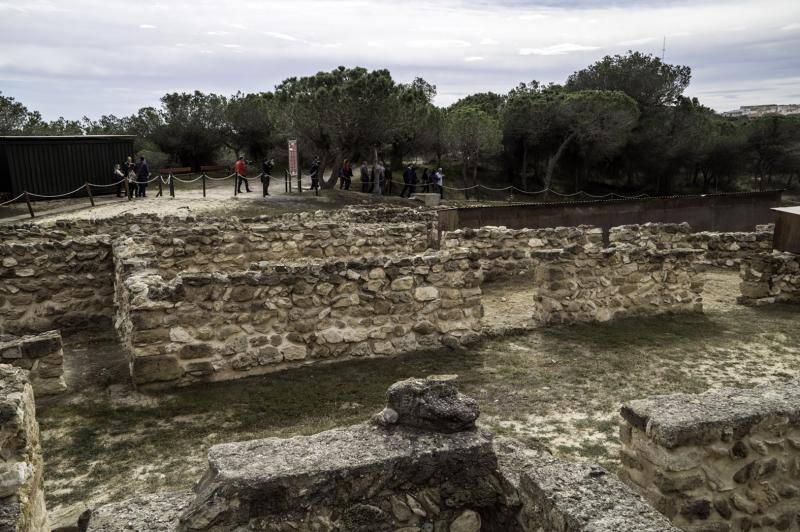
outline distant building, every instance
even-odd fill
[[[763,116],[769,114],[791,115],[800,114],[800,104],[784,104],[780,105],[772,104],[764,105],[742,106],[737,110],[720,113],[724,116],[733,117],[746,117],[751,118]]]

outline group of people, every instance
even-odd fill
[[[417,171],[417,167],[410,164],[403,170],[403,187],[400,193],[400,197],[409,197],[417,192],[418,187],[423,194],[429,192],[438,193],[443,198],[443,186],[444,174],[441,167],[437,170],[424,168],[420,180]],[[387,195],[392,193],[393,180],[390,167],[377,160],[370,170],[365,159],[361,164],[360,169],[361,192],[379,195]],[[349,159],[344,159],[338,175],[341,189],[350,191],[354,174]],[[310,168],[311,185],[309,190],[319,189],[320,159],[315,157]]]
[[[244,183],[247,194],[251,192],[247,175],[247,165],[253,162],[245,160],[244,156],[239,156],[234,166],[237,181],[236,185],[237,193],[242,193],[241,187]],[[265,158],[262,162],[262,172],[259,177],[262,183],[262,193],[264,197],[269,196],[269,187],[273,169],[275,165],[273,158]]]
[[[116,190],[117,197],[122,197],[125,187],[125,182],[127,182],[127,194],[129,198],[136,197],[146,197],[146,189],[150,176],[149,166],[144,156],[140,157],[138,162],[134,163],[132,156],[129,156],[124,164],[116,164],[113,173],[113,181],[118,183]]]
[[[117,196],[122,197],[126,180],[128,197],[146,197],[146,190],[150,175],[149,165],[143,156],[134,164],[132,155],[122,164],[115,164],[113,179],[117,184]],[[403,186],[399,196],[408,198],[419,190],[424,193],[431,192],[438,193],[443,199],[443,184],[444,174],[441,167],[437,170],[423,168],[420,182],[417,172],[418,168],[410,164],[403,170]],[[393,181],[390,167],[377,160],[370,170],[365,159],[360,167],[361,192],[382,195],[391,194]],[[247,167],[253,161],[247,161],[243,156],[239,156],[235,164],[236,184],[237,193],[242,193],[241,187],[244,183],[246,193],[251,192],[247,175]],[[273,158],[265,158],[261,164],[262,170],[260,177],[263,187],[263,196],[269,196],[269,187],[275,163]],[[349,160],[345,158],[339,171],[340,189],[350,190],[354,173]],[[310,190],[319,189],[320,159],[315,157],[310,168],[311,185]]]

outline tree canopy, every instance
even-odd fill
[[[136,134],[135,149],[163,163],[197,166],[244,154],[250,158],[266,157],[269,153],[284,154],[286,137],[297,137],[305,166],[314,157],[320,157],[324,186],[335,186],[343,160],[381,162],[397,170],[410,161],[427,161],[437,166],[458,165],[464,187],[472,187],[479,179],[501,185],[507,182],[525,190],[558,189],[573,192],[609,188],[661,194],[679,189],[709,191],[749,185],[741,179],[751,178],[750,186],[790,186],[800,173],[800,117],[772,115],[751,119],[725,117],[684,94],[692,76],[690,67],[665,63],[658,57],[631,51],[624,55],[607,56],[568,77],[564,84],[522,83],[505,94],[481,92],[465,96],[446,108],[434,105],[436,86],[419,77],[407,83],[396,82],[388,70],[342,67],[308,76],[287,78],[271,91],[226,96],[199,92],[165,94],[157,107],[143,107],[130,116],[107,115],[94,119],[45,121],[38,112],[0,92],[0,135]]]

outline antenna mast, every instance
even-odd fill
[[[662,58],[661,56],[662,62],[664,61],[665,53],[665,46],[666,38],[664,35],[662,43]]]

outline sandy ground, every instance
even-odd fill
[[[34,203],[35,218],[31,219],[24,203],[0,209],[0,224],[33,221],[39,223],[45,223],[58,219],[101,219],[127,213],[135,215],[193,215],[207,213],[218,216],[232,215],[241,217],[313,210],[329,210],[351,205],[383,203],[387,202],[413,206],[420,204],[399,198],[396,190],[394,195],[378,198],[355,191],[323,190],[317,195],[309,189],[310,181],[304,178],[302,194],[297,194],[296,185],[290,194],[286,194],[283,180],[273,180],[269,188],[270,196],[263,197],[261,183],[250,179],[251,192],[233,195],[233,180],[213,183],[209,182],[205,198],[199,182],[190,184],[178,183],[174,198],[169,196],[168,190],[164,188],[165,196],[155,197],[158,188],[148,189],[148,197],[129,200],[113,196],[99,196],[95,198],[96,206],[92,208],[87,197]]]

